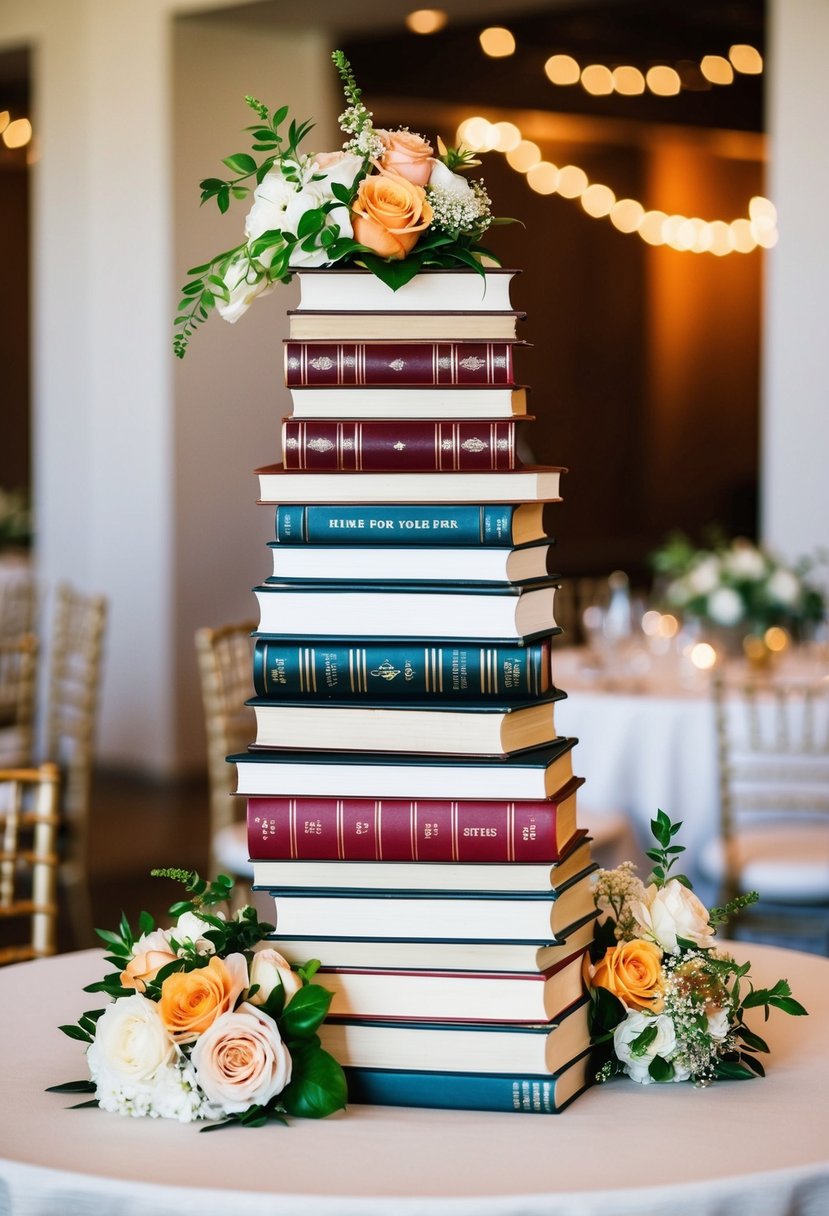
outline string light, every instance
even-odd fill
[[[675,96],[683,89],[697,89],[714,85],[723,86],[733,84],[736,74],[757,75],[763,72],[763,57],[757,49],[747,44],[735,44],[729,49],[728,58],[717,55],[706,55],[699,62],[688,60],[679,61],[675,66],[657,64],[649,68],[646,73],[631,65],[619,65],[612,68],[606,65],[593,63],[583,66],[571,55],[558,53],[551,56],[545,62],[544,71],[551,84],[564,87],[579,84],[591,95],[607,95],[614,92],[624,96],[640,95],[647,90],[658,96]]]
[[[541,195],[558,194],[566,199],[578,200],[586,215],[596,219],[607,219],[621,234],[635,234],[652,246],[666,245],[679,252],[706,253],[721,257],[734,253],[747,254],[758,248],[771,248],[778,242],[777,213],[774,203],[762,196],[751,197],[747,215],[728,222],[718,219],[709,221],[676,213],[670,215],[658,209],[647,210],[641,202],[632,198],[617,199],[612,189],[604,183],[591,182],[582,167],[571,164],[560,167],[544,159],[537,143],[524,138],[517,124],[505,122],[493,123],[481,116],[469,116],[457,128],[457,143],[476,151],[500,151],[513,169],[524,176],[530,189]]]
[[[11,149],[21,148],[27,145],[32,137],[32,124],[27,118],[19,118],[8,123],[2,133],[2,139],[6,146]]]
[[[412,32],[422,35],[428,35],[437,32],[445,26],[448,18],[445,11],[437,9],[420,9],[410,12],[405,19],[405,24]]]
[[[512,55],[516,47],[514,35],[507,29],[503,27],[489,27],[481,32],[479,36],[480,44],[484,53],[490,57],[498,58]]]

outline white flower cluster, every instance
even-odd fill
[[[645,886],[635,872],[635,865],[630,861],[625,861],[613,870],[600,869],[595,875],[594,896],[595,904],[600,913],[611,916],[615,922],[614,933],[617,940],[630,940],[636,935],[637,923],[631,905],[645,899]]]
[[[437,162],[434,167],[428,189],[428,197],[433,213],[433,225],[453,234],[476,232],[481,234],[491,223],[491,201],[482,181],[469,182],[466,178],[449,170],[442,162]]]

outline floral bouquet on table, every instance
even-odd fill
[[[84,1106],[95,1106],[124,1115],[215,1121],[203,1131],[235,1123],[251,1128],[292,1115],[320,1118],[346,1106],[346,1078],[336,1060],[322,1049],[316,1031],[328,1012],[332,994],[312,981],[319,964],[316,960],[295,971],[277,951],[261,945],[274,926],[259,921],[255,909],[246,905],[229,917],[210,907],[228,901],[234,882],[223,874],[209,884],[192,871],[163,869],[151,873],[183,882],[189,896],[169,909],[176,925],[161,930],[147,913],[141,913],[137,936],[123,916],[118,931],[96,930],[111,952],[105,961],[117,969],[84,990],[104,993],[114,999],[106,1008],[85,1012],[77,1023],[59,1028],[70,1037],[86,1043],[90,1079],[50,1087],[52,1092],[95,1094]]]
[[[481,180],[469,180],[462,174],[479,163],[468,150],[448,148],[438,139],[438,156],[429,141],[408,129],[390,130],[375,128],[344,54],[336,50],[331,57],[342,79],[347,106],[338,123],[348,137],[342,150],[310,154],[299,149],[314,124],[290,122],[286,133],[287,105],[273,111],[252,96],[245,99],[259,120],[249,128],[253,152],[264,153],[262,161],[243,151],[223,159],[233,177],[202,180],[202,204],[214,197],[221,212],[227,212],[232,199],[252,199],[242,243],[191,269],[176,314],[175,354],[183,358],[192,332],[215,309],[228,322],[239,320],[255,298],[278,282],[289,282],[295,269],[317,267],[360,267],[374,274],[395,291],[425,268],[467,268],[483,273],[485,263],[498,264],[496,256],[478,242],[491,225],[514,221],[492,217],[489,197]]]
[[[673,841],[682,824],[673,824],[661,809],[651,824],[657,847],[647,852],[654,865],[647,888],[636,876],[630,861],[611,871],[598,871],[594,897],[600,913],[593,946],[585,962],[592,1003],[590,1013],[596,1080],[603,1081],[621,1073],[640,1083],[690,1081],[702,1087],[718,1079],[746,1080],[765,1073],[757,1053],[768,1053],[767,1043],[745,1024],[745,1011],[762,1008],[766,1020],[772,1007],[797,1017],[808,1012],[792,996],[788,981],[780,980],[770,988],[754,988],[750,963],[738,964],[715,940],[716,927],[759,897],[754,893],[739,897],[724,908],[709,911],[694,894],[686,877],[668,875],[683,847]]]

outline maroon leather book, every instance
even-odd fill
[[[518,465],[516,454],[516,424],[529,419],[525,416],[517,420],[445,421],[424,419],[414,420],[338,420],[286,418],[283,423],[283,462],[286,470],[355,471],[493,471],[514,470]]]
[[[249,855],[252,860],[315,859],[322,860],[455,862],[555,862],[562,858],[577,833],[576,793],[584,780],[575,776],[551,799],[534,801],[475,800],[471,801],[304,797],[249,797],[247,801],[247,828]]]
[[[527,344],[506,341],[478,342],[381,341],[349,342],[286,340],[284,344],[285,382],[288,387],[357,386],[394,386],[398,387],[452,385],[482,386],[489,385],[514,386],[513,347]]]

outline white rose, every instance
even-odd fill
[[[762,553],[749,543],[740,543],[733,546],[724,559],[724,566],[734,577],[744,579],[757,581],[764,577],[766,570],[766,563]]]
[[[646,889],[644,900],[631,901],[631,911],[639,924],[642,936],[657,943],[662,949],[671,953],[678,953],[678,938],[689,941],[702,948],[712,945],[714,930],[709,923],[709,912],[695,894],[676,879],[669,879],[661,889],[652,884]]]
[[[158,928],[149,933],[141,935],[134,944],[131,957],[152,951],[164,952],[169,951],[169,939],[167,931]]]
[[[364,165],[363,158],[352,153],[338,151],[327,153],[317,153],[310,159],[310,173],[314,176],[323,174],[323,181],[318,184],[327,188],[327,193],[331,195],[330,186],[335,183],[351,190],[358,174],[362,172]],[[347,210],[344,208],[335,212],[338,222],[343,230],[342,217],[347,217]]]
[[[363,162],[361,158],[343,153],[342,160],[330,161],[335,154],[321,154],[317,161],[308,161],[304,167],[296,166],[298,175],[309,179],[315,175],[315,168],[324,176],[319,180],[294,183],[286,181],[280,169],[272,169],[254,191],[254,203],[246,219],[245,232],[249,242],[270,231],[279,230],[296,235],[300,221],[306,212],[316,209],[333,200],[331,185],[335,182],[350,187]],[[302,250],[301,243],[294,246],[289,263],[292,268],[320,266],[328,261],[327,251],[317,243],[317,247],[309,251]],[[337,224],[340,237],[350,238],[354,233],[348,209],[344,206],[335,208],[328,218],[327,225]],[[270,266],[276,250],[272,247],[260,254],[258,259],[264,266]]]
[[[179,949],[179,954],[183,953],[180,948],[184,942],[194,945],[197,955],[211,955],[215,953],[215,948],[212,942],[204,937],[204,933],[211,930],[211,926],[196,914],[192,912],[185,912],[178,918],[175,928],[168,931],[169,940]],[[220,919],[224,919],[223,913],[217,911],[215,915]]]
[[[428,184],[432,187],[445,191],[461,199],[465,199],[473,193],[470,184],[466,178],[451,171],[442,161],[438,160],[434,163],[430,176]]]
[[[794,607],[800,599],[800,585],[798,579],[792,572],[782,568],[774,571],[766,585],[766,589],[770,598],[777,603],[786,607]]]
[[[292,1065],[290,1054],[281,1039],[275,1022],[245,1001],[234,1011],[223,1014],[198,1038],[191,1059],[196,1071],[198,1082],[208,1101],[227,1114],[242,1113],[252,1105],[263,1105],[282,1092],[291,1079]]]
[[[728,1034],[730,1030],[730,1021],[727,1009],[721,1008],[708,1015],[708,1032],[712,1039],[719,1041],[723,1040]]]
[[[675,1029],[670,1017],[664,1014],[653,1016],[640,1011],[631,1011],[623,1022],[618,1025],[614,1032],[614,1048],[616,1056],[623,1063],[625,1073],[638,1083],[649,1084],[653,1082],[648,1068],[656,1056],[668,1061],[677,1048]],[[656,1029],[656,1035],[643,1051],[633,1054],[631,1043],[648,1028]],[[674,1075],[671,1079],[677,1081],[686,1080],[690,1074],[687,1069],[674,1064]]]
[[[710,618],[718,624],[724,626],[731,626],[737,624],[744,614],[744,606],[741,598],[737,592],[731,588],[723,587],[711,593],[707,600],[707,612]]]
[[[218,315],[230,323],[235,323],[247,310],[256,297],[268,291],[273,285],[264,277],[257,277],[255,272],[251,269],[247,255],[239,254],[232,260],[224,277],[224,282],[230,294],[227,301],[215,296],[215,305]]]
[[[250,968],[250,986],[259,985],[259,990],[250,998],[250,1002],[258,1007],[265,1004],[276,986],[281,982],[284,992],[286,1006],[294,994],[302,988],[302,980],[283,956],[274,949],[265,948],[254,953]]]
[[[712,591],[718,586],[721,576],[721,571],[719,559],[713,555],[704,559],[694,566],[685,576],[687,584],[692,595],[705,595]]]
[[[87,1058],[92,1079],[103,1091],[110,1091],[126,1085],[152,1082],[163,1069],[171,1065],[177,1058],[177,1049],[162,1023],[156,1003],[138,994],[115,1000],[98,1020],[94,1039],[88,1050]]]

